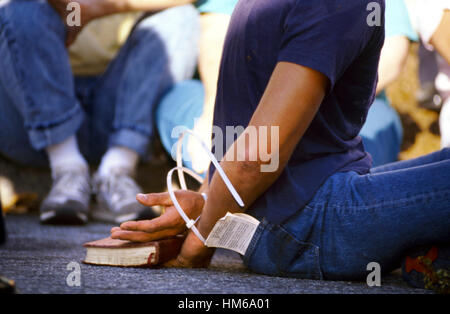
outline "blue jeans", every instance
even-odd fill
[[[203,84],[197,80],[188,80],[176,84],[165,94],[158,106],[156,112],[156,123],[162,144],[166,151],[176,160],[176,144],[178,140],[177,134],[172,132],[181,125],[193,130],[195,120],[201,116],[203,111],[204,93]],[[192,163],[187,151],[185,144],[183,147],[183,164],[192,170]],[[187,136],[183,143],[187,144]]]
[[[0,154],[25,165],[47,165],[47,159],[42,149],[76,134],[79,140],[80,149],[89,162],[97,162],[109,146],[124,146],[136,151],[144,158],[155,130],[154,111],[163,94],[175,83],[192,77],[196,68],[200,27],[197,10],[191,5],[172,8],[149,16],[139,21],[123,47],[104,73],[96,77],[74,77],[71,70],[67,50],[64,44],[65,27],[59,15],[43,0],[7,0],[0,3]]]
[[[395,109],[391,107],[385,95],[376,98],[370,109],[365,123],[359,134],[362,138],[366,151],[370,153],[372,157],[374,167],[397,161],[400,151],[403,138],[403,128],[398,114]]]
[[[375,168],[368,175],[360,175],[354,172],[338,173],[329,178],[317,192],[312,200],[293,217],[280,225],[273,225],[258,213],[258,207],[248,212],[262,222],[259,226],[243,259],[247,267],[255,272],[275,276],[285,276],[310,279],[351,280],[365,279],[368,274],[367,265],[372,262],[380,263],[382,273],[388,273],[399,267],[402,258],[408,250],[421,246],[446,244],[450,244],[450,148],[423,157],[407,161],[398,162]]]

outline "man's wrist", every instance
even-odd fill
[[[210,225],[212,224],[206,222],[203,216],[202,215],[196,225],[196,226],[199,232],[204,238],[206,240],[214,227],[216,223],[215,221],[214,224]]]

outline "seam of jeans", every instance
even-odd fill
[[[83,111],[80,111],[69,120],[65,123],[61,123],[50,128],[32,129],[28,130],[28,135],[30,143],[35,150],[40,150],[46,147],[62,141],[72,135],[76,134],[80,127],[83,122],[84,116]]]
[[[323,273],[321,267],[320,252],[320,248],[317,246],[306,242],[302,243],[300,241],[299,245],[303,246],[307,246],[311,249],[312,249],[314,253],[314,258],[313,256],[315,269],[317,273],[315,271],[314,275],[318,274],[318,278],[314,278],[314,279],[323,280],[324,278]],[[301,252],[296,252],[298,253],[294,256],[297,258],[301,257]],[[281,271],[281,273],[288,275],[289,275],[289,273]]]
[[[81,106],[74,106],[74,107],[63,115],[51,121],[46,122],[42,122],[26,123],[25,126],[28,130],[35,130],[37,131],[42,130],[46,130],[62,124],[67,121],[71,119],[82,112],[82,110]]]
[[[121,123],[117,125],[115,125],[113,126],[112,133],[118,133],[122,131],[123,130],[128,130],[139,133],[143,136],[146,137],[152,135],[152,131],[148,128],[143,128],[137,125],[132,125]]]
[[[329,202],[323,202],[312,204],[307,204],[303,210],[316,210],[325,208],[329,210],[332,209],[336,209],[340,210],[344,209],[351,210],[363,210],[376,209],[387,206],[399,205],[403,205],[409,203],[416,203],[419,201],[422,203],[426,201],[427,198],[445,198],[445,196],[450,197],[450,190],[446,189],[445,190],[441,190],[424,193],[416,195],[409,197],[405,197],[400,199],[388,200],[383,200],[372,205],[356,205],[334,204],[329,204]]]
[[[150,140],[152,136],[148,136],[134,130],[126,129],[122,129],[111,133],[109,139],[108,143],[108,147],[118,146],[122,146],[127,147],[137,152],[144,161],[148,153],[149,146]]]

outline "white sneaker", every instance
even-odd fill
[[[92,213],[92,218],[96,220],[116,224],[120,224],[126,221],[145,219],[151,219],[157,217],[157,210],[147,207],[139,203],[136,199],[136,195],[142,192],[142,190],[135,181],[132,175],[127,171],[119,169],[107,176],[100,176],[98,172],[93,176],[92,183],[93,188],[96,195],[96,205]]]
[[[89,171],[85,168],[59,169],[53,172],[53,184],[51,190],[40,206],[40,222],[47,224],[85,224],[88,220],[89,207],[91,192],[89,178]]]

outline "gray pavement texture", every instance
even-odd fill
[[[35,210],[28,215],[6,215],[6,226],[8,233],[8,240],[5,245],[0,246],[0,275],[14,280],[20,293],[105,293],[182,294],[297,294],[301,293],[314,294],[324,293],[367,294],[389,293],[396,294],[420,294],[429,292],[408,287],[397,272],[382,278],[382,287],[368,287],[365,282],[347,282],[306,280],[265,276],[252,273],[245,268],[239,255],[233,252],[218,249],[208,269],[159,269],[121,268],[86,265],[81,263],[85,255],[83,243],[108,236],[111,225],[90,222],[87,226],[44,226],[39,224]],[[37,193],[41,199],[49,189],[51,181],[48,169],[40,169],[20,167],[0,157],[0,175],[11,179],[18,193],[29,192]],[[146,192],[155,192],[164,190],[165,174],[171,166],[166,160],[162,159],[155,163],[144,165],[138,172],[138,181]],[[72,269],[66,269],[70,262],[80,263],[81,271],[81,286],[72,288],[65,282]]]
[[[211,265],[208,269],[152,269],[93,266],[81,263],[85,255],[85,249],[81,246],[85,242],[105,237],[112,226],[106,224],[90,223],[86,226],[43,226],[39,224],[37,215],[8,215],[5,220],[8,233],[8,242],[0,248],[0,274],[14,280],[20,293],[116,293],[125,294],[132,293],[155,294],[293,294],[305,293],[310,294],[323,293],[362,294],[383,293],[394,294],[427,293],[423,290],[410,288],[402,280],[398,274],[392,274],[382,278],[382,287],[369,287],[363,282],[318,281],[264,276],[252,273],[246,269],[238,255],[231,251],[218,250],[214,256]],[[81,273],[81,286],[71,287],[65,282],[72,269],[66,269],[70,262],[80,263]]]

